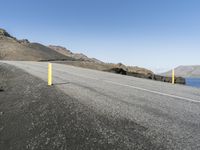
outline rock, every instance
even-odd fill
[[[30,43],[29,40],[25,39],[21,39],[23,40],[18,40],[19,43],[24,44],[29,44]]]
[[[186,82],[185,78],[181,77],[176,77],[175,79],[175,83],[182,84],[186,84]]]
[[[134,68],[133,66],[131,71],[127,69],[127,67],[122,64],[118,64],[115,66],[119,66],[117,67],[112,68],[108,70],[106,70],[106,71],[115,73],[125,75],[141,78],[150,79],[158,81],[166,82],[171,83],[172,81],[172,77],[168,77],[154,74],[154,73],[146,69],[142,68],[136,67],[138,69],[132,69]],[[180,77],[175,77],[175,83],[178,84],[185,84],[186,82],[184,78]]]
[[[123,64],[121,63],[119,63],[115,65],[115,69],[116,68],[122,69],[127,72],[128,71],[127,67]]]
[[[52,49],[57,51],[66,55],[69,55],[74,54],[72,52],[64,47],[60,46],[49,45],[48,47]]]
[[[111,68],[111,69],[107,71],[110,72],[111,72],[124,75],[127,75],[127,71],[123,70],[125,69],[119,68]]]
[[[6,30],[0,28],[0,39],[5,39],[6,38],[11,39],[15,41],[17,41],[17,39],[9,34]]]
[[[169,82],[170,84],[172,81],[172,77],[168,77],[159,75],[154,75],[154,78],[153,79],[157,81]],[[180,84],[186,84],[186,82],[184,78],[180,77],[175,77],[175,83]]]
[[[3,37],[13,37],[5,30],[0,28],[0,36]]]
[[[127,67],[128,71],[128,72],[132,73],[131,72],[135,73],[135,72],[140,74],[144,74],[148,76],[151,75],[155,74],[151,71],[147,69],[135,66],[129,66]]]
[[[147,69],[142,68],[138,67],[126,66],[121,63],[120,63],[113,65],[113,67],[111,69],[107,70],[107,71],[116,73],[130,76],[138,77],[140,78],[153,79],[153,74],[154,76],[153,72]]]
[[[159,81],[163,81],[163,76],[159,75],[154,75],[153,79]]]

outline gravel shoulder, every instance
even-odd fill
[[[148,129],[132,121],[123,118],[117,119],[107,116],[99,114],[77,100],[64,94],[55,87],[48,87],[45,82],[28,74],[21,70],[6,64],[0,64],[0,86],[2,90],[0,92],[0,149],[5,150],[17,150],[30,149],[34,150],[39,149],[45,150],[58,149],[60,150],[65,149],[166,149],[166,147],[160,143],[154,143],[151,139],[154,137],[145,136],[145,131]]]

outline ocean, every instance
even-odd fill
[[[200,88],[200,78],[186,78],[186,85],[194,87]]]

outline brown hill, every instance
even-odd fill
[[[27,40],[17,40],[17,39],[13,37],[4,30],[2,29],[0,29],[0,60],[22,60],[33,61],[52,60],[73,60],[73,58],[68,57],[57,52],[41,44],[37,43],[31,43]]]
[[[74,53],[67,49],[67,48],[59,46],[49,45],[49,49],[50,48],[54,50],[59,53],[63,54],[64,55],[72,58],[79,61],[87,61],[97,63],[103,63],[103,62],[99,60],[94,58],[90,58],[85,55],[81,53]]]

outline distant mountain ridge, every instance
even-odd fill
[[[193,65],[189,66],[180,66],[176,68],[175,69],[175,74],[176,76],[187,77],[195,77],[193,78],[197,77],[200,78],[200,65]],[[169,76],[171,76],[171,71],[167,71],[169,72],[162,73],[162,75]]]

